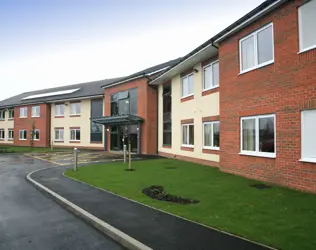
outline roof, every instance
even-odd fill
[[[171,67],[179,63],[182,59],[181,57],[161,64],[156,65],[132,74],[128,76],[122,78],[112,82],[108,84],[105,84],[101,87],[105,88],[110,87],[114,85],[121,84],[126,82],[129,81],[143,77],[147,77],[150,80],[154,79],[156,76],[166,71]]]
[[[104,91],[101,86],[112,83],[112,82],[117,81],[122,78],[115,78],[111,79],[108,79],[97,81],[83,83],[70,85],[59,87],[44,89],[36,91],[26,92],[9,98],[4,100],[0,101],[0,107],[9,107],[27,104],[38,103],[51,102],[55,102],[61,100],[73,99],[80,98],[103,95]],[[61,94],[43,97],[43,95],[48,94],[53,92],[57,92],[61,93],[62,92],[67,94]],[[70,93],[66,90],[77,90]],[[29,98],[33,96],[36,98]],[[22,100],[26,97],[27,99]],[[35,97],[39,96],[38,98]]]
[[[152,84],[156,84],[157,79],[161,77],[162,75],[166,74],[173,69],[177,67],[184,62],[192,58],[198,54],[202,52],[209,53],[208,48],[212,46],[218,49],[218,43],[229,36],[253,22],[259,18],[288,0],[266,0],[261,4],[254,9],[249,12],[245,15],[229,26],[196,48],[180,59],[178,63],[169,68],[168,70],[156,77],[151,81]],[[195,63],[190,63],[192,67]],[[193,60],[194,62],[197,60]]]

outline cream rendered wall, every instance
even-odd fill
[[[204,96],[202,96],[203,87],[202,84],[202,75],[203,71],[201,63],[200,63],[193,68],[198,69],[198,73],[194,73],[194,99],[185,102],[181,102],[181,77],[178,75],[172,78],[172,148],[163,148],[163,100],[162,95],[163,87],[161,84],[158,89],[159,95],[159,109],[158,120],[159,124],[158,129],[159,133],[158,146],[158,151],[168,153],[212,161],[219,162],[219,155],[215,154],[207,154],[202,152],[203,144],[203,128],[202,117],[213,116],[219,115],[219,92]],[[194,118],[194,152],[181,150],[182,140],[181,120],[188,119]]]
[[[65,107],[65,114],[64,118],[55,118],[55,104],[51,104],[51,142],[52,140],[55,147],[60,147],[64,146],[71,147],[89,147],[91,148],[96,147],[100,148],[101,147],[105,147],[103,141],[99,143],[90,143],[90,119],[91,99],[81,100],[81,113],[80,117],[72,117],[68,114],[70,114],[70,102],[65,102],[66,106]],[[70,127],[80,127],[81,137],[80,143],[70,143]],[[55,128],[64,127],[64,143],[59,142],[55,142],[55,129]],[[103,139],[104,141],[104,136]]]
[[[0,140],[0,145],[1,143],[4,144],[13,144],[13,140],[8,140],[8,129],[14,129],[14,120],[12,119],[9,120],[8,117],[8,110],[6,110],[5,116],[5,120],[0,120],[0,129],[4,129],[5,133],[5,138],[4,140]],[[13,135],[16,136],[18,135]]]

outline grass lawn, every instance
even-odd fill
[[[285,188],[275,186],[268,189],[259,190],[249,186],[259,182],[221,172],[215,168],[208,167],[192,163],[169,159],[159,159],[133,162],[133,167],[137,170],[132,172],[122,171],[127,167],[122,163],[116,163],[93,165],[80,168],[78,172],[67,170],[66,175],[149,205],[192,220],[268,245],[281,249],[293,249],[297,250],[316,249],[316,195],[299,192]],[[154,200],[144,195],[142,189],[152,185],[162,185],[168,193],[200,200],[198,204],[183,205]],[[176,169],[166,169],[174,166]]]
[[[34,147],[34,148],[29,147],[17,146],[1,146],[0,144],[0,153],[20,153],[37,152],[49,152],[52,150],[49,148],[38,148]],[[71,150],[73,149],[59,148],[54,148],[53,151],[58,151]]]

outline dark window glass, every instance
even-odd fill
[[[218,123],[214,123],[213,126],[213,147],[220,147],[220,124]]]
[[[171,110],[172,106],[171,89],[171,84],[168,84],[163,86],[163,144],[166,145],[171,145],[172,143],[172,133]]]
[[[102,142],[103,134],[103,125],[95,123],[96,122],[91,121],[90,140],[92,142]],[[91,118],[95,118],[102,117],[103,115],[103,99],[97,99],[95,100],[91,100]]]
[[[275,145],[274,140],[274,117],[267,117],[265,118],[259,118],[259,151],[262,152],[268,152],[273,153],[275,152],[274,145]]]
[[[138,113],[138,89],[136,88],[132,89],[130,89],[129,92],[130,108],[130,114],[133,115],[137,115]]]
[[[116,102],[111,102],[111,116],[119,115],[118,114],[118,103]]]
[[[172,135],[171,131],[169,132],[163,132],[163,145],[171,145],[171,144],[172,138],[171,140]]]
[[[129,114],[129,110],[130,104],[129,99],[121,99],[120,101],[119,99],[118,105],[118,109],[119,115],[122,115]]]
[[[128,98],[129,94],[129,91],[123,91],[118,93],[118,98],[119,100]]]

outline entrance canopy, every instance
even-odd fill
[[[143,122],[144,119],[140,117],[133,115],[119,115],[115,116],[105,116],[91,119],[93,122],[104,125],[116,125],[130,123],[128,124],[134,123],[138,123]]]

